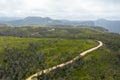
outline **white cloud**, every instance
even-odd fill
[[[120,1],[118,0],[114,1],[116,0],[0,0],[0,16],[13,16],[11,17],[18,16],[24,17],[27,16],[39,16],[56,18],[63,19],[79,20],[82,19],[89,19],[106,18],[113,18],[113,19],[120,16]]]

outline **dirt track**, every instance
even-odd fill
[[[49,73],[49,72],[58,68],[63,67],[69,64],[73,63],[73,62],[81,57],[82,57],[91,52],[96,50],[102,46],[103,46],[103,43],[100,41],[98,41],[99,45],[93,48],[87,50],[81,53],[77,56],[71,60],[66,62],[52,67],[38,72],[32,75],[25,79],[28,80],[34,80],[31,78],[34,78],[43,74],[43,73],[46,74],[44,73]]]

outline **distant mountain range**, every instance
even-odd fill
[[[2,23],[1,24],[0,22],[0,27],[5,27],[9,25]]]
[[[100,26],[105,28],[112,32],[119,33],[120,33],[120,21],[113,21],[102,19],[101,19],[94,21],[89,21],[91,20],[87,21],[76,21],[62,20],[55,20],[48,17],[42,18],[44,17],[27,17],[25,18],[0,18],[0,22],[1,24],[0,25],[4,24],[5,26],[5,24],[11,26],[16,26],[17,27],[31,25],[64,25],[79,26]]]
[[[0,22],[3,22],[15,20],[21,19],[23,18],[17,17],[0,17]]]
[[[48,17],[43,18],[41,17],[25,17],[27,18],[16,20],[6,21],[5,23],[11,26],[21,26],[34,25],[70,25],[74,26],[72,25],[76,26],[80,25],[93,26],[94,24],[94,22],[92,21],[76,21],[62,20],[55,20]]]
[[[116,20],[116,21],[107,20],[103,19],[98,19],[100,20],[95,21],[95,25],[98,26],[104,27],[105,28],[112,32],[119,33],[120,33],[120,21]]]

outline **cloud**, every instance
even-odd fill
[[[9,0],[0,0],[0,16],[7,16],[16,17],[35,16],[50,17],[58,19],[67,19],[76,20],[87,19],[91,19],[106,18],[115,19],[120,16],[120,0],[88,0]]]

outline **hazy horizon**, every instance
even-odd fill
[[[0,17],[21,17],[34,16],[45,17],[49,17],[55,19],[75,20],[94,20],[101,19],[116,20],[120,20],[120,1],[118,0],[58,0],[60,1],[56,0],[10,0],[12,1],[4,0],[0,0]]]

